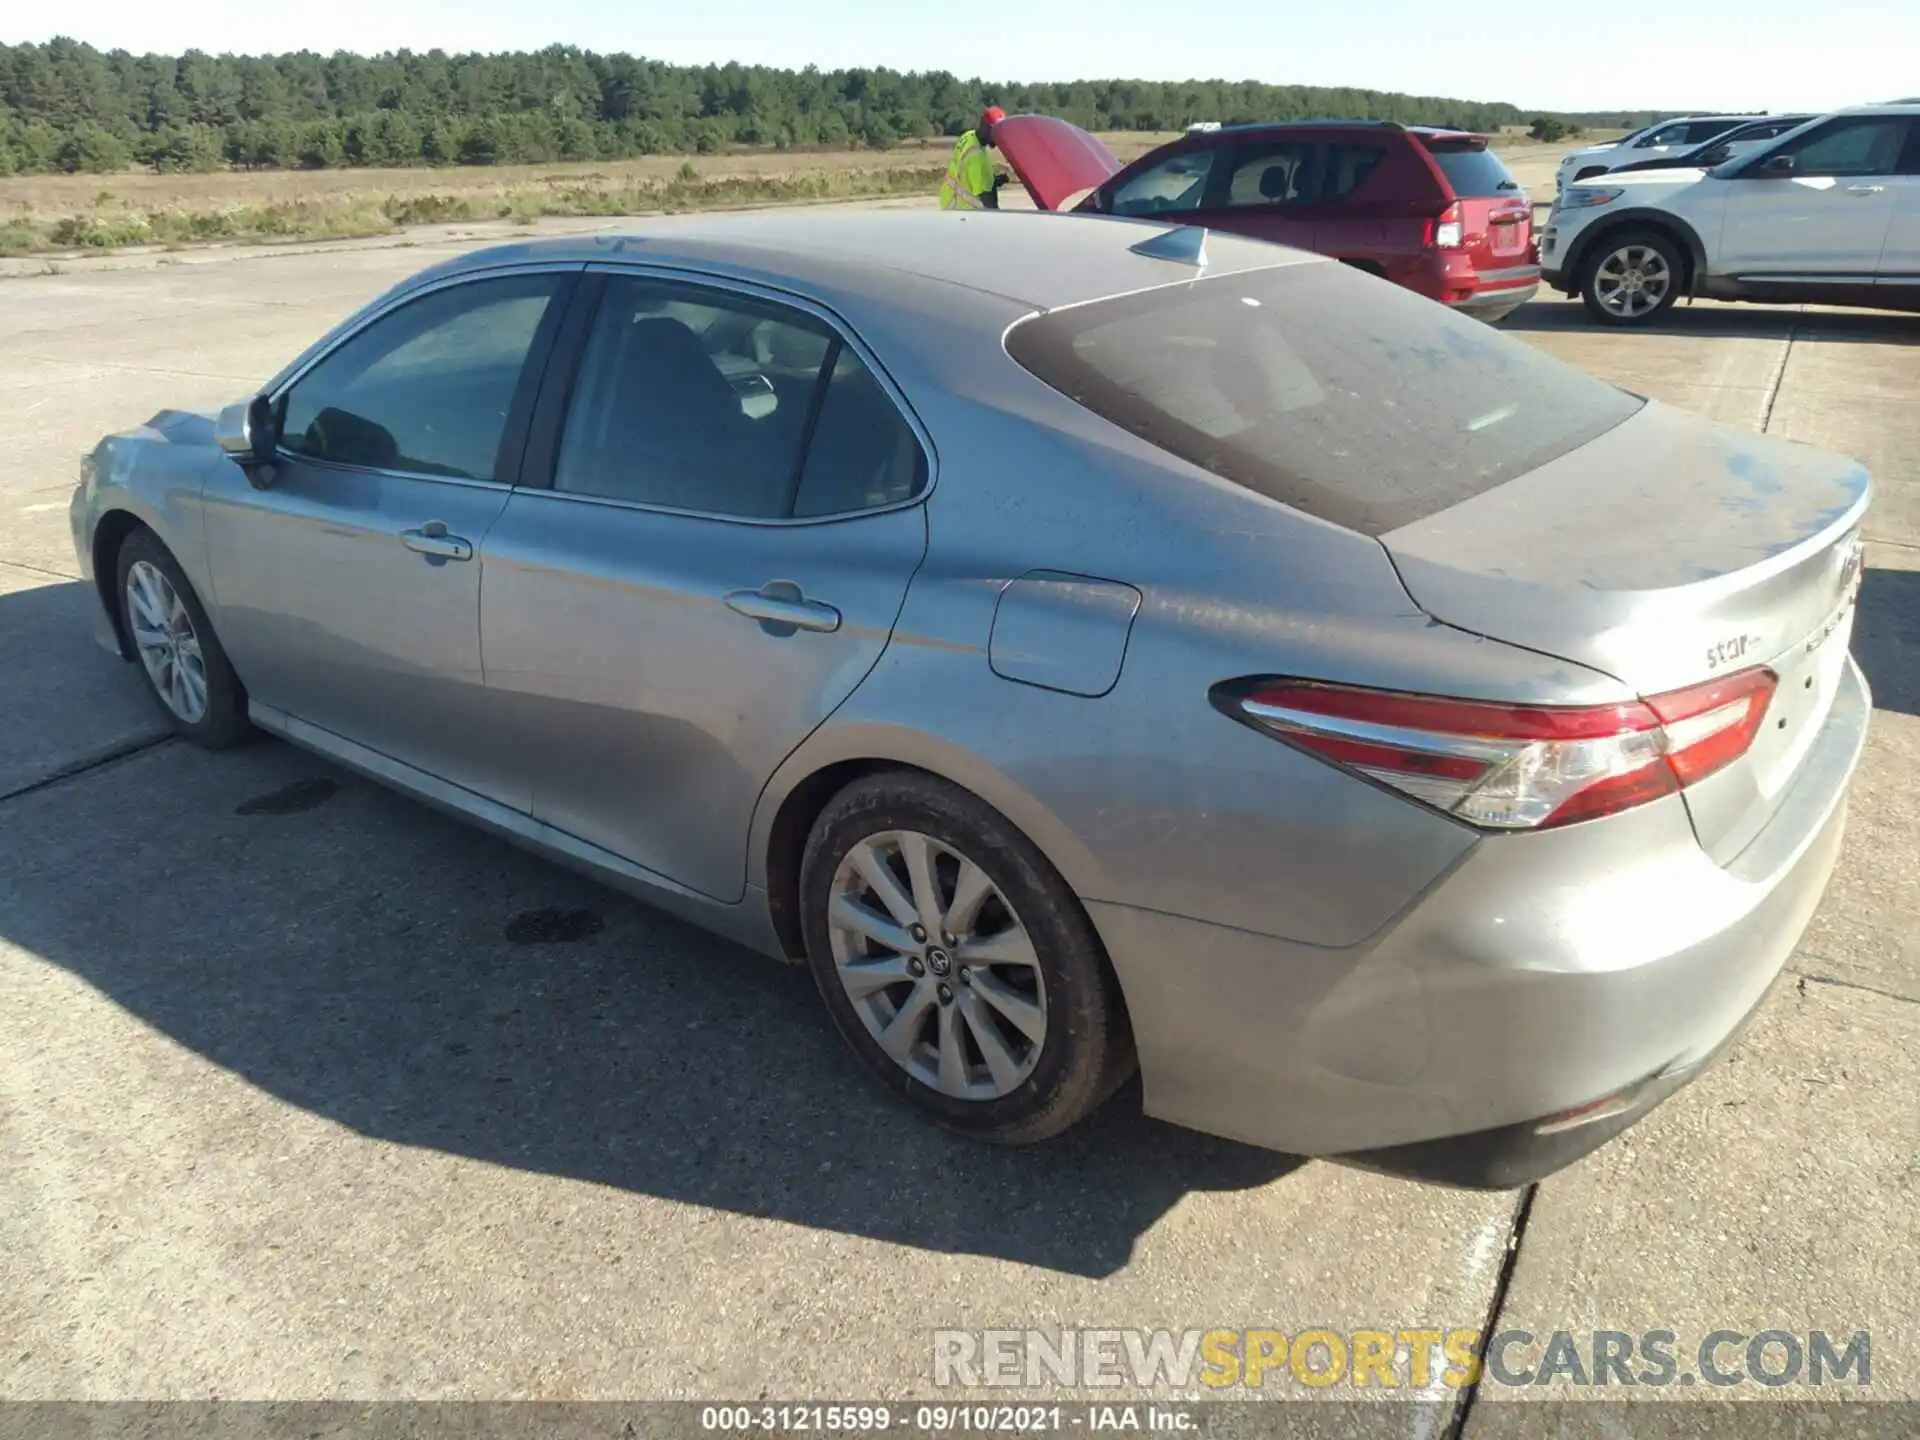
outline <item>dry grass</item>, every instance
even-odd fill
[[[198,175],[26,176],[0,180],[0,254],[109,249],[146,244],[179,245],[215,241],[331,238],[385,234],[408,225],[498,219],[529,221],[548,215],[626,215],[763,204],[798,203],[934,192],[944,171],[949,142],[912,144],[892,151],[752,152],[570,164],[433,169],[225,172]],[[1123,160],[1142,154],[1168,138],[1146,133],[1105,137]]]
[[[485,220],[531,221],[544,216],[610,216],[933,193],[944,170],[947,142],[927,142],[888,151],[740,152],[698,157],[650,157],[620,162],[437,169],[223,172],[202,175],[28,176],[0,179],[0,255],[103,251],[132,246],[354,237],[386,234],[413,225]],[[1555,163],[1569,144],[1540,145],[1521,134],[1502,135],[1498,147],[1518,180],[1539,198],[1550,192]],[[1122,160],[1131,160],[1173,137],[1164,134],[1122,133],[1102,137]]]

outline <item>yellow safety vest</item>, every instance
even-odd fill
[[[939,190],[939,204],[942,209],[966,208],[985,209],[980,196],[992,191],[994,178],[993,165],[972,129],[961,135],[953,148],[947,174]]]

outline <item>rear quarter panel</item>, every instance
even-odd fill
[[[976,369],[968,392],[918,400],[935,437],[966,435],[965,446],[942,445],[941,481],[928,503],[929,547],[884,656],[855,694],[781,769],[762,804],[755,852],[764,867],[765,837],[779,800],[825,764],[874,757],[922,767],[968,787],[1004,813],[1040,846],[1078,894],[1327,946],[1349,945],[1378,929],[1475,844],[1476,833],[1311,758],[1218,712],[1208,694],[1220,680],[1270,672],[1518,698],[1615,697],[1619,687],[1590,673],[1432,624],[1406,597],[1377,543],[1263,500],[1162,453],[1059,396],[1001,354],[996,365]],[[1131,585],[1142,594],[1117,684],[1097,699],[997,677],[987,655],[996,600],[1008,581],[1031,570],[1053,570]]]

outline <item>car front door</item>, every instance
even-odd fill
[[[1899,287],[1910,297],[1920,294],[1920,122],[1911,125],[1898,173],[1888,177],[1887,183],[1893,198],[1893,210],[1876,273],[1877,284],[1887,287]]]
[[[537,411],[522,479],[487,539],[482,621],[488,684],[522,736],[536,819],[697,892],[730,902],[744,894],[747,833],[756,801],[774,770],[856,687],[881,655],[927,541],[921,496],[929,481],[928,449],[872,357],[828,317],[789,298],[628,270],[595,270],[568,324]]]
[[[1892,183],[1912,121],[1904,116],[1842,116],[1745,159],[1729,177],[1705,182],[1726,187],[1717,272],[1738,279],[1871,284],[1894,216],[1895,187]],[[1772,168],[1780,156],[1791,158],[1791,170]]]
[[[495,800],[524,809],[529,797],[513,772],[511,751],[486,702],[479,643],[480,547],[504,508],[545,340],[552,332],[568,270],[540,269],[446,283],[388,308],[344,338],[272,394],[280,450],[270,476],[224,465],[205,491],[205,535],[221,638],[253,701]]]
[[[1163,218],[1172,223],[1192,223],[1208,201],[1217,159],[1225,152],[1210,140],[1194,140],[1149,155],[1118,174],[1091,199],[1089,206],[1100,213],[1137,218]]]

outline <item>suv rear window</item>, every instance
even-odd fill
[[[1521,187],[1497,156],[1482,143],[1467,141],[1435,141],[1427,146],[1458,198],[1487,198],[1517,193]]]
[[[1377,535],[1424,518],[1538,467],[1614,428],[1644,402],[1425,298],[1335,263],[1305,263],[1184,282],[1040,314],[1012,328],[1005,343],[1014,360],[1070,399],[1182,459],[1268,498],[1364,534]]]

